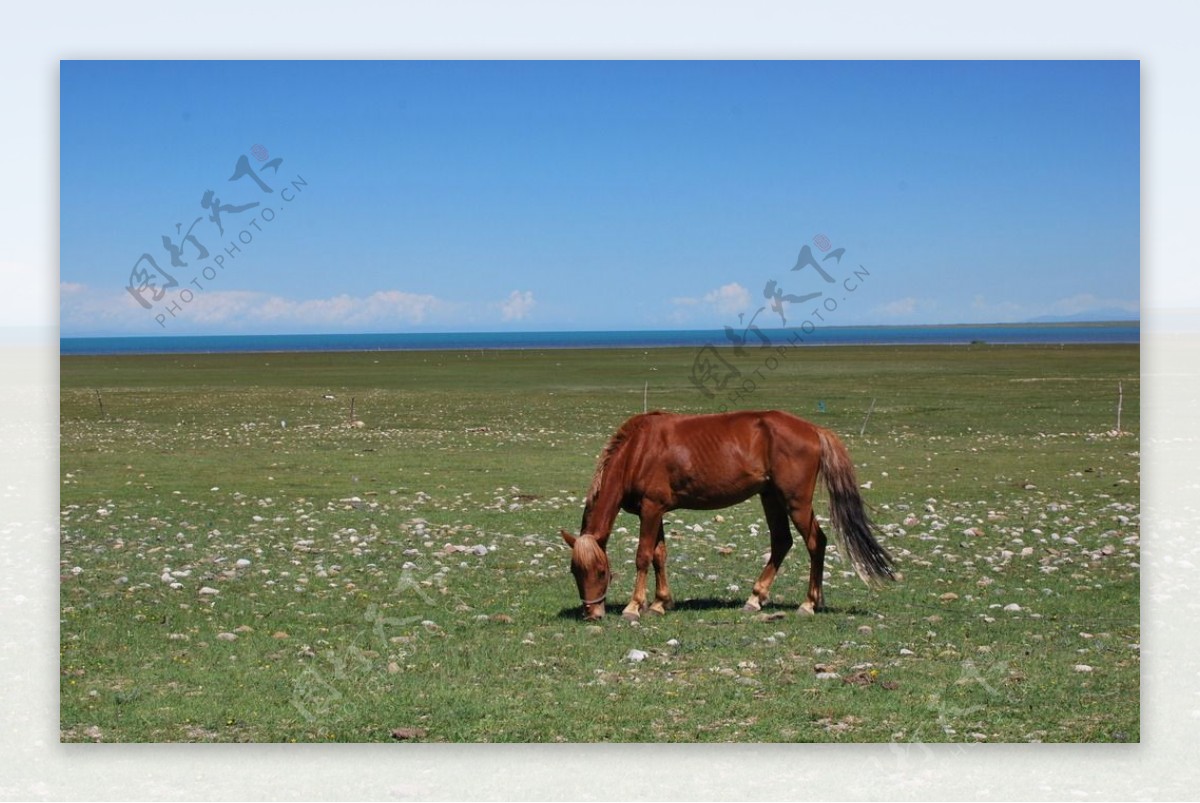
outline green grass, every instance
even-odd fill
[[[680,511],[668,517],[669,568],[678,609],[631,626],[612,613],[601,625],[584,625],[559,528],[575,529],[597,454],[615,427],[641,407],[646,382],[651,408],[709,413],[718,407],[689,384],[693,350],[562,351],[63,357],[61,364],[61,729],[65,741],[388,741],[394,728],[414,728],[425,741],[1135,741],[1139,740],[1139,350],[1127,346],[848,347],[793,350],[740,407],[785,409],[839,431],[852,453],[886,546],[897,556],[903,582],[873,593],[835,555],[827,564],[826,613],[799,617],[808,559],[801,548],[790,555],[763,617],[740,611],[768,547],[761,509],[754,501],[717,513]],[[623,514],[609,549],[617,572],[610,612],[631,592],[636,520]],[[1123,436],[1113,436],[1117,382],[1124,382]],[[351,397],[363,429],[345,426]],[[640,663],[625,660],[632,648],[649,653]]]

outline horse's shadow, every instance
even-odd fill
[[[672,610],[676,612],[727,610],[744,610],[744,601],[736,599],[725,599],[713,597],[703,597],[676,601]],[[871,616],[874,612],[855,606],[828,606],[818,610],[818,615],[861,616]],[[761,611],[754,614],[746,612],[748,618],[763,614],[784,613],[796,616],[797,604],[768,602]],[[577,620],[581,618],[580,606],[576,605],[571,607],[561,609],[557,618]],[[614,604],[609,607],[606,618],[614,616],[619,617],[624,604]],[[645,614],[643,618],[654,614]]]

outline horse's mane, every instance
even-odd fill
[[[595,472],[585,500],[585,510],[590,509],[595,501],[601,489],[605,473],[610,467],[621,447],[631,440],[649,421],[650,416],[663,415],[658,411],[635,416],[626,421],[609,440],[600,454]]]
[[[581,570],[590,571],[606,565],[607,559],[604,549],[594,537],[579,537],[575,542],[573,549],[574,560]]]

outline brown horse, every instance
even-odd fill
[[[823,475],[830,499],[832,526],[858,575],[870,585],[895,577],[890,556],[874,539],[849,456],[836,434],[779,410],[690,416],[657,412],[633,416],[618,429],[602,451],[587,497],[579,537],[562,530],[562,536],[572,548],[572,572],[576,580],[586,620],[602,618],[611,575],[605,547],[620,509],[640,516],[634,592],[622,615],[636,620],[644,609],[663,614],[673,603],[666,575],[666,545],[663,527],[663,514],[674,509],[718,509],[736,504],[759,494],[771,534],[771,554],[744,607],[749,611],[759,611],[768,598],[769,589],[793,541],[788,520],[804,538],[811,559],[808,595],[798,612],[811,614],[823,607],[822,583],[826,538],[812,510],[812,500],[818,474]],[[654,603],[646,605],[647,570],[653,563],[656,580]]]

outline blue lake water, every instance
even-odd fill
[[[60,337],[60,354],[70,355],[347,351],[598,348],[696,347],[730,345],[723,330],[668,330],[656,331],[416,333],[312,334],[133,337]],[[822,327],[812,331],[763,329],[761,335],[776,344],[820,345],[961,344],[980,342],[995,344],[1139,343],[1141,327],[1137,321],[1081,324],[997,324],[987,325]],[[747,346],[763,342],[754,332],[737,334],[746,337]]]

